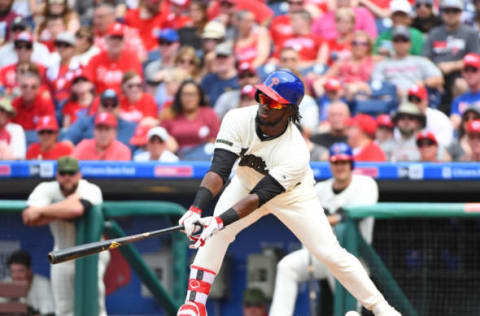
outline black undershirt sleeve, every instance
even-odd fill
[[[85,199],[80,199],[80,203],[82,204],[84,211],[85,212],[89,211],[92,208],[93,204],[89,201]]]
[[[238,155],[230,151],[222,149],[216,149],[215,148],[211,166],[209,171],[216,172],[223,180],[224,185],[229,177],[232,169],[235,162],[238,158]]]
[[[256,186],[252,190],[250,193],[258,194],[257,195],[259,198],[259,206],[264,204],[276,196],[284,192],[285,192],[285,188],[274,178],[269,174],[268,174],[258,182]]]

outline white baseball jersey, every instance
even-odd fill
[[[221,127],[216,139],[215,148],[227,150],[241,156],[236,171],[236,175],[247,189],[251,190],[265,175],[269,174],[274,178],[285,188],[286,192],[273,199],[283,198],[287,194],[289,197],[305,195],[310,196],[314,192],[305,188],[313,188],[314,182],[313,173],[309,164],[310,154],[303,137],[298,128],[290,122],[285,132],[277,137],[269,137],[256,128],[255,118],[258,110],[258,105],[230,110],[225,116],[222,122]]]
[[[247,196],[259,181],[268,174],[278,181],[286,190],[251,213],[214,234],[196,254],[193,265],[216,274],[220,269],[222,261],[230,243],[234,241],[237,234],[267,214],[273,214],[292,231],[307,248],[315,258],[324,263],[335,277],[368,309],[379,303],[384,301],[382,294],[378,291],[359,261],[340,246],[324,213],[315,192],[313,173],[309,164],[310,155],[306,144],[298,128],[292,123],[288,124],[287,129],[278,137],[269,137],[262,134],[255,121],[258,105],[230,110],[225,116],[215,142],[215,148],[227,150],[239,155],[240,159],[234,176],[219,198],[214,211],[214,216],[218,216]],[[195,291],[190,288],[186,300],[197,300],[203,304],[206,300],[206,294]],[[280,316],[293,315],[283,307],[276,311],[270,311],[270,316]],[[290,292],[285,296],[292,298],[294,307],[296,293]]]
[[[351,205],[371,205],[378,202],[379,192],[378,186],[374,179],[368,176],[353,174],[351,184],[342,191],[337,194],[333,191],[333,178],[320,182],[315,185],[315,189],[318,196],[323,207],[327,209],[332,214],[340,207]],[[373,219],[367,218],[360,222],[359,228],[362,235],[367,242],[371,243],[373,231]]]
[[[55,301],[56,315],[69,316],[73,316],[74,301],[75,266],[74,261],[69,261],[51,266],[51,282]],[[65,199],[60,189],[59,183],[55,181],[40,183],[29,196],[27,203],[30,206],[36,206],[40,207],[59,202]],[[54,241],[54,250],[75,246],[76,233],[74,221],[60,220],[55,220],[50,223],[50,229],[52,233]],[[100,188],[96,185],[81,178],[76,191],[80,198],[88,201],[94,205],[100,205],[103,201],[102,194]],[[103,279],[110,256],[108,252],[103,252],[99,254],[98,273],[99,301],[99,315],[102,316],[106,315],[105,302],[105,288]]]
[[[62,193],[58,181],[52,181],[50,182],[44,182],[39,184],[30,195],[27,202],[28,206],[38,206],[40,207],[59,202],[65,199],[65,197]],[[55,220],[50,223],[50,227],[54,240],[54,250],[75,246],[75,224],[73,221],[59,220]],[[101,204],[103,200],[101,191],[99,187],[83,179],[80,179],[76,193],[82,198],[95,205]]]

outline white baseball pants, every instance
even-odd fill
[[[270,213],[274,215],[288,227],[306,247],[313,256],[326,266],[329,270],[350,293],[366,308],[370,310],[379,303],[385,303],[384,297],[377,289],[362,266],[359,260],[340,246],[324,213],[319,201],[313,191],[311,195],[307,192],[303,201],[297,197],[291,198],[287,195],[273,199],[246,217],[228,226],[214,235],[199,249],[193,264],[218,273],[225,254],[230,243],[234,241],[236,235],[242,230],[255,222],[263,216]],[[242,185],[238,179],[234,177],[221,196],[215,208],[214,215],[219,215],[236,203],[248,194],[249,190]],[[270,310],[270,316],[288,316],[284,310],[280,313]]]

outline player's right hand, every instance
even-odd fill
[[[201,229],[202,228],[198,224],[199,219],[201,218],[202,210],[196,207],[192,206],[191,206],[187,212],[181,217],[179,221],[179,225],[183,225],[184,227],[184,231],[188,238],[191,238],[192,234],[193,234]]]

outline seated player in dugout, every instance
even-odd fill
[[[339,141],[331,146],[329,152],[330,169],[333,177],[327,180],[319,182],[315,185],[315,190],[329,223],[333,227],[342,222],[345,217],[343,206],[351,205],[371,205],[378,202],[379,192],[378,186],[373,178],[368,176],[353,174],[355,164],[352,150],[348,144]],[[297,296],[299,283],[307,281],[312,277],[309,272],[309,265],[313,270],[313,278],[317,280],[327,279],[331,289],[334,290],[334,277],[328,270],[327,266],[312,256],[304,246],[302,249],[293,252],[284,257],[278,264],[276,274],[275,290],[270,311],[270,315],[293,315]],[[373,234],[374,218],[366,218],[360,222],[359,227],[361,233],[366,242],[371,243]]]
[[[7,260],[7,263],[10,275],[5,281],[10,282],[21,282],[28,285],[28,292],[26,298],[20,298],[20,302],[25,302],[28,306],[27,315],[51,316],[55,316],[55,308],[51,285],[49,279],[41,275],[33,273],[32,266],[32,260],[30,255],[27,251],[21,250],[16,250],[10,254]],[[9,301],[5,298],[0,298],[0,302]],[[16,298],[10,300],[16,300]]]
[[[63,157],[57,160],[57,169],[56,180],[38,184],[28,198],[27,203],[28,207],[22,212],[23,223],[28,226],[38,226],[49,225],[53,236],[54,246],[53,250],[57,250],[75,246],[76,233],[74,220],[82,216],[94,206],[103,203],[102,192],[98,186],[83,179],[77,159],[70,157]],[[50,275],[55,305],[55,315],[74,316],[75,280],[75,261],[70,261],[56,265],[51,265]],[[103,279],[110,256],[108,252],[99,253],[98,267],[98,292],[99,316],[106,316],[105,301],[105,287]]]
[[[186,233],[194,242],[190,247],[199,249],[191,268],[186,301],[179,309],[177,316],[207,315],[206,303],[211,286],[219,270],[228,247],[238,233],[264,216],[271,213],[284,223],[299,239],[316,259],[328,267],[330,271],[359,302],[376,316],[396,316],[400,315],[385,299],[372,282],[359,260],[340,246],[333,232],[315,191],[313,174],[309,162],[309,151],[297,125],[300,119],[298,106],[304,95],[304,85],[298,77],[288,70],[278,70],[270,74],[262,84],[257,84],[255,98],[258,104],[229,111],[224,118],[216,140],[214,155],[210,169],[203,178],[192,205],[179,221]],[[234,176],[223,191],[215,207],[214,216],[202,217],[202,212],[226,184],[234,163],[240,160]],[[282,310],[280,314],[270,313],[270,316],[287,316]],[[205,226],[200,234],[197,230],[199,225]]]

